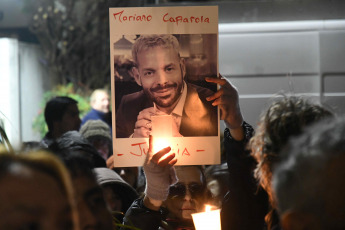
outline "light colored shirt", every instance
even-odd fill
[[[182,89],[182,94],[180,97],[178,102],[175,107],[171,113],[167,115],[172,115],[175,122],[178,128],[179,131],[181,123],[183,113],[184,105],[186,100],[187,94],[187,85],[184,81],[183,91]],[[154,102],[154,108],[157,110],[159,110],[156,105]]]

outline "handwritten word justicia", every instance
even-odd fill
[[[172,16],[168,14],[170,13],[167,13],[162,16],[162,21],[166,23],[176,23],[176,25],[178,25],[182,23],[197,23],[195,24],[202,23],[210,23],[210,19],[208,17],[200,16],[183,16],[177,15],[179,16]],[[143,14],[139,15],[135,14],[129,15],[125,14],[124,10],[121,11],[116,13],[113,13],[114,19],[119,21],[120,23],[129,22],[150,22],[153,18],[153,16],[149,14]]]
[[[146,156],[147,150],[145,147],[147,143],[145,142],[140,142],[142,143],[137,143],[131,144],[130,151],[129,149],[129,154],[140,157],[142,156]],[[203,152],[206,150],[202,149],[198,149],[188,150],[188,148],[186,147],[179,147],[177,143],[176,148],[172,148],[171,151],[175,152],[177,156],[190,156],[192,153],[196,153]],[[119,156],[123,156],[125,154],[116,154]]]

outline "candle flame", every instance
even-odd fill
[[[205,212],[210,212],[212,210],[212,206],[210,205],[205,205]]]

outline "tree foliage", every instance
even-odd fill
[[[30,30],[36,35],[45,54],[43,61],[49,68],[51,77],[54,77],[54,82],[58,84],[66,84],[70,82],[74,83],[74,87],[84,87],[88,89],[103,88],[110,85],[109,30],[108,7],[108,1],[104,0],[27,0],[27,5],[30,5],[33,15],[30,24]]]

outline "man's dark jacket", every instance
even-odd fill
[[[83,118],[81,122],[81,126],[82,126],[89,120],[101,120],[106,123],[107,123],[110,129],[111,130],[112,130],[111,113],[104,113],[100,111],[96,110],[92,108]]]

